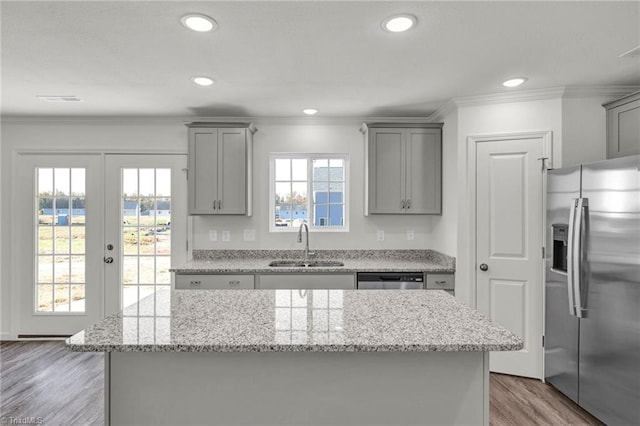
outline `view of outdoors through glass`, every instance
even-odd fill
[[[345,212],[345,158],[317,158],[310,156],[306,158],[282,156],[274,159],[275,193],[275,210],[273,218],[276,227],[299,227],[302,223],[306,223],[311,227],[339,227],[344,226]]]
[[[86,215],[85,168],[37,168],[37,198],[36,202],[37,232],[36,257],[37,261],[36,276],[35,308],[36,312],[85,312],[86,271],[85,266],[86,253],[85,248]]]
[[[161,289],[169,290],[171,281],[170,270],[171,259],[171,168],[122,168],[122,237],[121,241],[122,255],[122,308],[126,307]]]

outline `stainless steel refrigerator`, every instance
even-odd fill
[[[631,156],[548,171],[547,209],[545,315],[545,380],[600,420],[610,425],[640,425],[640,156]]]

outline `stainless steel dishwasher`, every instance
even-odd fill
[[[357,273],[357,288],[362,289],[393,290],[391,289],[410,290],[424,289],[424,277],[422,272],[405,272],[401,273],[387,272]]]

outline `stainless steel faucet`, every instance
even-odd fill
[[[315,253],[309,251],[309,230],[307,224],[303,222],[300,226],[299,229],[297,236],[297,242],[300,243],[302,242],[302,231],[303,227],[304,227],[306,235],[306,242],[304,252],[304,259],[306,262],[309,258],[309,256],[313,256]]]

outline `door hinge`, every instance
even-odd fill
[[[188,253],[189,249],[189,243],[187,239],[186,241],[186,250]]]
[[[542,247],[542,258],[545,259],[545,247]]]
[[[542,339],[542,347],[545,347],[545,337],[543,334]]]

